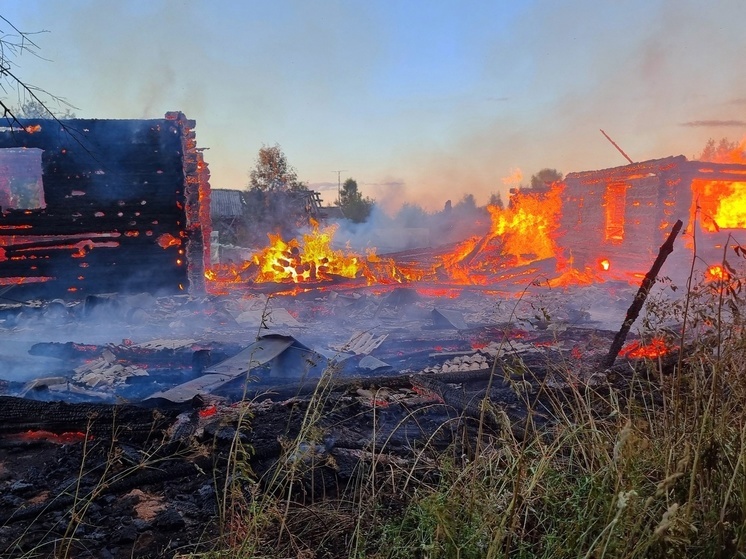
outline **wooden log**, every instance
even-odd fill
[[[0,437],[32,430],[42,430],[57,434],[68,432],[77,432],[86,433],[95,437],[110,437],[115,434],[123,439],[138,441],[160,436],[173,422],[177,414],[176,410],[159,409],[157,411],[134,405],[116,405],[85,403],[45,402],[7,396],[0,396]]]

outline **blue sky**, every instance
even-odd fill
[[[507,193],[506,178],[519,168],[526,178],[545,166],[568,172],[617,166],[626,162],[598,131],[603,127],[635,161],[682,154],[692,158],[709,138],[741,140],[746,133],[746,73],[744,69],[746,2],[674,0],[461,1],[253,0],[4,0],[0,13],[24,32],[47,31],[33,36],[45,60],[26,55],[16,60],[19,77],[71,102],[77,116],[91,118],[161,118],[167,110],[180,110],[197,121],[197,139],[211,168],[213,188],[243,188],[260,146],[280,144],[301,178],[320,190],[329,202],[335,197],[337,170],[357,180],[362,191],[390,209],[412,201],[434,210],[471,192],[482,203],[494,192]],[[18,94],[8,89],[4,98],[14,104]]]

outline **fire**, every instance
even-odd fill
[[[649,342],[645,343],[641,341],[635,341],[628,344],[621,350],[620,354],[629,358],[656,358],[665,355],[671,351],[671,350],[663,339],[658,337],[654,337]]]
[[[156,243],[164,249],[175,246],[181,246],[181,240],[168,233],[164,233],[158,237]]]
[[[564,271],[555,277],[551,278],[547,281],[548,286],[554,288],[561,287],[585,285],[590,285],[599,281],[603,281],[594,274],[587,271],[583,272],[573,268],[569,268]]]
[[[24,128],[27,133],[31,134],[36,133],[41,131],[41,125],[37,124],[35,125],[29,125]]]
[[[0,277],[0,286],[21,285],[29,283],[41,283],[53,280],[57,278],[51,277],[32,277],[16,276],[14,277]]]
[[[491,235],[501,237],[503,242],[503,252],[515,257],[519,265],[555,256],[557,252],[554,236],[558,226],[561,209],[561,201],[562,183],[555,183],[547,193],[519,192],[514,195],[508,208],[502,209],[496,206],[488,206],[492,221]]]
[[[713,265],[708,268],[706,272],[706,281],[726,281],[730,279],[730,276],[726,270],[724,270],[722,266],[718,265]]]
[[[411,266],[396,264],[393,259],[378,256],[374,249],[369,249],[364,257],[348,249],[339,250],[332,247],[337,227],[333,225],[324,227],[312,220],[310,232],[302,235],[299,239],[284,240],[278,235],[268,233],[270,244],[248,260],[238,263],[213,265],[203,273],[211,293],[222,293],[227,291],[229,285],[248,285],[254,283],[283,283],[302,284],[328,282],[344,278],[357,281],[362,279],[369,285],[375,284],[388,285],[421,280],[432,275],[432,270],[425,272],[415,265]]]
[[[607,259],[603,259],[599,262],[600,268],[604,271],[608,271],[610,268],[610,261]]]
[[[700,223],[706,231],[715,232],[722,228],[746,228],[746,182],[730,182],[694,180],[693,189],[695,193],[695,199],[694,204],[699,206],[702,216]]]
[[[715,232],[722,228],[746,228],[746,181],[740,182],[734,182],[695,180],[692,184],[694,194],[693,205],[691,212],[693,217],[698,206],[701,212],[700,224],[706,231]],[[705,159],[717,163],[725,163],[746,164],[746,138],[740,143],[707,155]]]
[[[270,246],[253,256],[253,263],[258,266],[259,270],[255,279],[256,283],[271,282],[289,282],[298,283],[330,280],[334,276],[354,279],[361,275],[370,276],[367,266],[360,256],[333,249],[331,245],[337,227],[331,225],[320,230],[318,222],[312,221],[312,232],[302,235],[301,240],[295,239],[284,241],[279,235],[269,234]]]
[[[484,247],[491,236],[484,239],[477,237],[473,237],[459,243],[454,250],[441,256],[441,262],[448,275],[450,280],[454,283],[467,285],[485,283],[476,273],[478,271],[472,264],[475,255]]]
[[[505,209],[491,205],[487,207],[491,217],[491,230],[484,238],[475,237],[463,241],[451,252],[440,257],[443,268],[452,282],[467,285],[483,285],[489,282],[497,268],[506,268],[514,266],[524,266],[536,261],[558,256],[555,235],[558,227],[561,208],[561,193],[564,186],[559,182],[554,184],[546,191],[525,190],[516,192],[511,198],[509,206]]]

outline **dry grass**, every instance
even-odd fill
[[[552,392],[550,427],[526,430],[527,436],[517,439],[509,428],[496,435],[482,430],[473,454],[442,453],[436,456],[426,447],[407,465],[393,463],[372,465],[384,449],[374,449],[367,466],[362,465],[353,487],[342,488],[337,497],[309,503],[294,501],[292,490],[308,461],[294,459],[319,438],[318,423],[333,370],[322,378],[298,437],[287,444],[279,465],[259,489],[259,480],[235,475],[248,455],[237,448],[231,472],[235,484],[239,478],[250,485],[224,487],[224,506],[227,538],[222,549],[200,557],[348,557],[376,559],[411,558],[550,558],[746,557],[746,340],[743,335],[741,287],[732,277],[719,283],[690,285],[685,299],[677,302],[651,301],[645,323],[649,335],[665,335],[681,344],[679,360],[651,360],[644,368],[630,369],[624,383],[608,383],[592,388],[571,382],[566,390]],[[436,476],[415,476],[415,469],[427,463]],[[675,331],[661,326],[683,318],[686,329]],[[577,377],[567,364],[566,378]]]

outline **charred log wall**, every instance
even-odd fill
[[[688,161],[683,155],[602,170],[568,174],[565,181],[562,215],[558,236],[558,244],[576,268],[600,271],[599,260],[609,258],[612,267],[629,272],[644,272],[655,257],[655,252],[677,220],[682,220],[686,225],[687,240],[681,243],[677,253],[686,258],[676,257],[667,266],[666,275],[674,277],[688,274],[692,247],[692,234],[697,236],[697,256],[709,263],[719,263],[728,233],[741,233],[744,228],[730,229],[716,223],[715,215],[724,193],[738,192],[746,182],[746,165]],[[615,201],[621,204],[616,215],[609,208]],[[719,187],[707,187],[715,183],[721,183]],[[697,212],[697,223],[692,222]]]
[[[602,170],[568,174],[566,178],[561,221],[558,242],[576,268],[601,271],[599,261],[607,258],[614,269],[632,272],[639,271],[644,273],[654,258],[656,249],[664,240],[674,222],[679,218],[686,222],[692,196],[685,157],[679,156]]]
[[[203,235],[209,232],[209,173],[194,138],[194,121],[187,120],[182,113],[169,113],[164,120],[24,120],[21,124],[8,122],[0,131],[0,203],[4,203],[0,217],[0,285],[15,285],[13,296],[76,297],[103,292],[202,290],[205,258]],[[40,194],[22,154],[40,152]],[[7,159],[16,157],[16,164]]]

